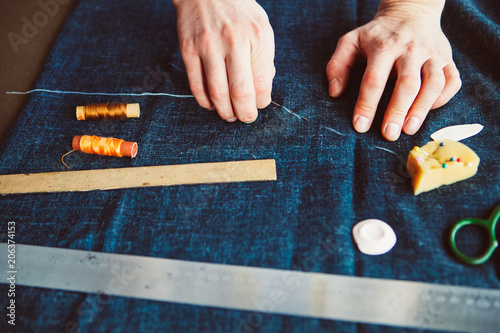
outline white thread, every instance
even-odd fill
[[[294,112],[284,106],[277,103],[273,101],[271,101],[271,103],[278,106],[283,108],[284,109],[289,113],[302,120],[310,121],[308,120],[310,119],[305,118]],[[344,136],[346,135],[342,133],[337,131],[332,128],[325,126],[320,125],[322,126],[319,127],[323,127],[330,131],[342,136]]]
[[[375,148],[386,151],[387,152],[388,152],[397,156],[397,155],[398,154],[393,151],[382,147],[376,146],[375,147]]]
[[[284,106],[277,103],[273,101],[271,101],[271,103],[278,106],[283,108],[284,109],[289,113],[302,120],[304,120],[308,121],[310,120],[306,118],[301,116],[298,114],[292,111]]]
[[[54,90],[46,89],[42,89],[38,88],[23,92],[7,91],[6,90],[6,94],[20,95],[24,95],[29,94],[36,92],[43,92],[59,94],[66,94],[89,95],[116,96],[166,96],[178,98],[194,98],[194,95],[180,95],[165,93],[152,93],[148,92],[138,93],[101,93],[91,92],[69,91]],[[289,113],[302,120],[310,121],[306,118],[294,112],[284,106],[277,103],[271,100],[271,103],[286,110]],[[342,136],[346,135],[331,128],[326,126],[321,126],[326,129],[335,133]],[[375,148],[386,151],[397,156],[395,152],[385,148],[377,146]],[[251,155],[256,158],[252,153]]]
[[[321,126],[324,128],[337,134],[343,136],[345,136],[345,134],[339,132],[331,128],[326,126]]]
[[[10,91],[6,91],[6,94],[23,95],[30,94],[36,92],[42,92],[60,94],[66,94],[89,95],[116,96],[166,96],[180,98],[193,98],[193,95],[181,95],[165,93],[153,93],[149,92],[137,93],[111,93],[91,92],[71,91],[67,91],[44,89],[39,88],[23,92]],[[280,107],[299,119],[309,121],[309,119],[303,117],[284,106],[277,103],[271,100],[271,103]],[[339,132],[331,128],[326,126],[321,126],[328,130],[345,137],[345,134]],[[391,151],[384,148],[377,147],[377,148],[385,150],[397,155],[397,154]]]
[[[165,93],[152,93],[148,92],[138,93],[111,93],[91,92],[69,91],[54,90],[44,89],[35,89],[23,92],[7,91],[6,94],[24,95],[29,94],[36,92],[43,92],[59,94],[68,94],[87,95],[91,95],[114,96],[166,96],[180,98],[191,98],[195,96],[191,95],[180,95]]]
[[[173,63],[169,63],[169,65],[170,65],[174,68],[180,71],[185,72],[185,70],[179,67]]]

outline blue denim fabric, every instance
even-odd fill
[[[215,113],[202,110],[194,100],[165,97],[104,97],[34,93],[0,149],[0,174],[51,172],[66,170],[59,158],[70,149],[73,135],[96,135],[116,137],[139,142],[139,154],[134,160],[74,153],[66,157],[73,170],[78,170],[273,158],[277,164],[278,181],[130,189],[99,192],[9,195],[0,198],[1,234],[7,230],[7,221],[17,221],[17,243],[218,263],[491,288],[500,288],[500,254],[481,267],[467,267],[457,262],[450,253],[445,238],[453,224],[466,216],[487,217],[500,200],[500,124],[497,107],[500,101],[500,11],[496,0],[447,1],[442,26],[451,42],[464,87],[449,104],[431,113],[416,136],[403,136],[396,142],[386,142],[379,132],[392,87],[387,88],[372,130],[362,135],[352,130],[351,119],[364,66],[355,66],[346,94],[335,100],[328,96],[325,68],[340,36],[372,19],[379,1],[317,0],[261,0],[276,34],[276,74],[272,99],[310,120],[302,120],[274,104],[264,109],[255,124],[225,123]],[[169,1],[80,1],[60,33],[35,88],[117,93],[150,91],[189,94],[189,87],[178,47],[175,10]],[[248,312],[114,297],[102,305],[97,295],[20,287],[17,295],[19,332],[145,332],[229,332],[248,331],[249,317],[254,332],[403,332],[398,328],[278,315],[265,316],[261,324]],[[464,142],[482,158],[478,174],[471,179],[414,197],[405,166],[408,151],[429,141],[429,135],[444,126],[477,122],[486,126],[480,134]],[[394,250],[382,256],[366,256],[357,251],[350,234],[353,224],[366,218],[378,218],[391,224],[399,238]],[[139,102],[142,117],[123,121],[80,122],[75,119],[75,106],[101,102]],[[460,238],[469,247],[485,239],[471,231]],[[0,331],[8,331],[7,323],[1,320]],[[404,332],[424,332],[407,328]]]

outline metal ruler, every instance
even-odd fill
[[[459,332],[498,332],[500,325],[500,291],[496,290],[443,285],[406,281],[369,278],[217,264],[63,249],[24,245],[16,245],[16,283],[19,285],[144,299],[252,311],[263,315],[278,314],[309,317],[413,328],[444,330]],[[0,253],[7,253],[7,245],[0,242]],[[0,265],[5,273],[9,271],[6,259]]]

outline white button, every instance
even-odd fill
[[[379,255],[384,254],[391,250],[396,243],[396,235],[393,229],[386,223],[380,220],[374,219],[368,219],[358,223],[354,226],[352,231],[354,240],[361,252],[368,255]]]

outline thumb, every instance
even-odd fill
[[[335,51],[327,65],[326,72],[329,84],[329,95],[332,97],[339,97],[344,91],[348,83],[350,71],[360,56],[358,48],[358,34],[356,30],[354,30],[340,38]]]

